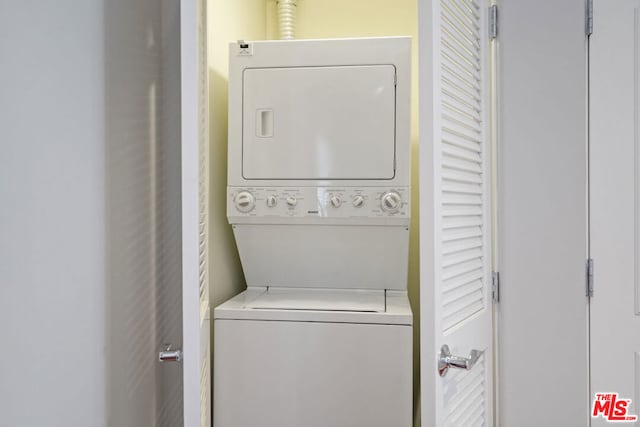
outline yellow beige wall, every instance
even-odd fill
[[[412,149],[412,213],[408,287],[410,300],[414,313],[414,402],[416,425],[419,425],[419,272],[418,191],[418,97],[417,0],[299,0],[297,11],[297,27],[296,38],[327,38],[406,35],[413,37],[412,54],[412,115],[411,119],[412,127],[411,135]],[[267,39],[278,38],[278,32],[275,0],[267,0]]]
[[[266,0],[209,0],[207,4],[208,48],[210,120],[210,162],[211,166],[210,187],[211,192],[210,209],[210,272],[210,289],[212,306],[218,305],[244,289],[245,283],[232,232],[226,218],[227,129],[228,49],[228,43],[240,39],[257,40],[266,38]]]

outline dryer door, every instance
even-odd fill
[[[356,66],[258,68],[244,70],[243,79],[243,175],[244,179],[291,180],[348,179],[393,179],[395,174],[395,83],[396,69],[392,64]]]

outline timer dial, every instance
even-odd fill
[[[254,209],[255,205],[255,198],[251,192],[247,191],[240,191],[235,197],[234,201],[237,210],[244,213],[247,213]]]
[[[381,198],[381,206],[382,210],[388,213],[397,213],[401,206],[402,200],[400,195],[396,192],[386,192]]]

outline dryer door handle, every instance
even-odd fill
[[[273,120],[273,109],[258,109],[256,113],[256,136],[262,138],[272,138],[273,136],[274,125]]]

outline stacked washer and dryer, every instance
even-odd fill
[[[232,225],[248,289],[214,309],[214,425],[218,427],[324,427],[329,426],[400,427],[412,425],[412,314],[407,295],[407,283],[410,206],[410,74],[411,40],[407,37],[351,39],[239,42],[230,44],[228,180],[227,215]]]

